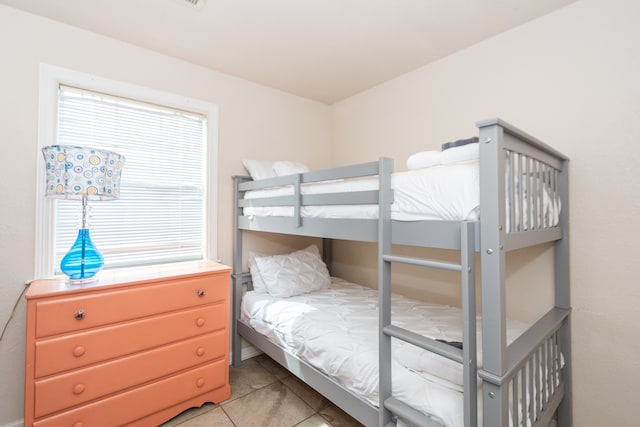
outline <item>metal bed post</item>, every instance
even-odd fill
[[[569,193],[569,162],[566,158],[562,163],[562,168],[559,180],[559,188],[561,196],[561,209],[559,226],[563,229],[563,238],[555,242],[555,306],[565,309],[570,309],[570,266]],[[560,347],[564,355],[566,364],[562,371],[565,384],[565,395],[558,408],[558,426],[563,427],[571,427],[573,422],[572,403],[571,328],[570,315],[567,319],[559,332]]]
[[[233,247],[234,255],[232,276],[233,294],[232,321],[232,363],[234,367],[240,367],[242,356],[242,341],[238,332],[237,322],[240,315],[240,304],[242,297],[242,284],[238,282],[242,280],[242,264],[243,242],[243,231],[239,228],[237,223],[240,212],[239,202],[240,196],[238,188],[238,183],[249,180],[247,177],[237,176],[233,176],[234,184],[234,213],[233,217],[234,225],[234,230]]]
[[[391,325],[391,263],[384,258],[391,253],[391,206],[393,199],[391,188],[391,175],[393,171],[393,162],[389,159],[381,158],[379,162],[379,210],[378,233],[378,281],[379,303],[379,426],[393,425],[391,421],[391,413],[385,406],[385,401],[392,397],[391,358],[391,336],[384,332],[384,328]]]
[[[322,256],[325,263],[330,273],[333,274],[334,270],[333,265],[333,254],[332,239],[328,238],[322,238]]]
[[[463,330],[463,341],[464,345],[462,354],[464,391],[463,395],[464,411],[464,426],[477,426],[477,410],[477,357],[476,292],[475,239],[474,224],[470,222],[462,222],[461,227],[461,267]]]
[[[505,267],[506,263],[504,247],[505,233],[505,157],[503,153],[503,145],[504,129],[497,123],[479,124],[480,164],[480,176],[481,236],[480,240],[481,246],[482,314],[483,354],[483,370],[496,377],[502,377],[507,369],[506,312]],[[508,417],[509,409],[508,383],[496,384],[484,380],[483,385],[483,425],[494,427],[507,427],[509,423]]]
[[[570,329],[570,318],[568,214],[568,159],[537,139],[498,119],[494,119],[477,123],[480,130],[480,204],[482,208],[481,242],[483,321],[483,346],[484,368],[477,373],[483,380],[483,425],[507,427],[508,423],[547,426],[557,409],[560,426],[571,426]],[[550,241],[555,241],[555,261],[554,272],[555,306],[529,328],[511,344],[507,346],[506,327],[505,252]],[[541,215],[545,182],[553,195],[557,189],[562,198],[560,222],[556,227]],[[560,352],[564,353],[565,365],[560,371]],[[514,207],[519,210],[519,216],[513,211]],[[505,193],[509,198],[509,205],[505,199]]]

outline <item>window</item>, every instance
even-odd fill
[[[89,202],[89,223],[93,241],[105,258],[105,269],[203,259],[214,257],[209,248],[215,236],[215,210],[212,202],[215,191],[215,138],[218,110],[211,104],[181,99],[177,96],[84,75],[44,65],[41,74],[41,116],[39,146],[54,144],[86,146],[115,151],[127,157],[122,175],[119,199],[105,202]],[[77,201],[46,198],[38,191],[38,224],[36,248],[36,277],[58,274],[60,261],[75,240],[81,217],[81,204]],[[44,173],[39,173],[38,186],[44,187]],[[39,158],[39,169],[44,167]]]

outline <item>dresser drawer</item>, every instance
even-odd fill
[[[101,400],[93,402],[72,410],[34,422],[34,427],[67,427],[82,426],[86,427],[101,426],[117,426],[132,422],[145,416],[215,389],[226,386],[226,378],[228,367],[225,360],[220,360],[168,378]]]
[[[86,329],[143,317],[151,315],[225,300],[228,294],[228,275],[221,274],[202,277],[187,277],[158,282],[148,286],[140,286],[116,290],[88,292],[82,295],[40,301],[36,302],[36,315],[37,319],[36,332],[37,338]]]
[[[56,373],[131,354],[199,335],[225,329],[229,321],[227,306],[223,302],[196,308],[105,327],[54,338],[38,340],[35,345],[35,379]]]
[[[48,414],[68,408],[141,384],[147,383],[164,376],[176,373],[225,356],[228,338],[224,330],[184,341],[108,362],[37,381],[35,385],[35,416],[38,418]]]

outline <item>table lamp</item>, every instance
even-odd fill
[[[91,240],[87,220],[87,204],[89,200],[103,201],[117,199],[119,195],[120,179],[125,158],[120,154],[110,151],[78,146],[51,145],[42,149],[46,164],[46,187],[45,194],[49,197],[78,200],[82,201],[82,222],[75,242],[69,251],[63,258],[60,265],[61,271],[69,277],[69,282],[75,284],[91,282],[97,278],[96,274],[104,265],[103,257]]]

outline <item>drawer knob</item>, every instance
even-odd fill
[[[197,293],[199,297],[204,297],[206,293],[203,289],[199,289]]]
[[[85,315],[85,311],[82,309],[78,309],[74,314],[75,319],[80,320],[84,319]]]
[[[85,353],[85,347],[83,346],[76,346],[73,350],[73,355],[76,357],[80,357],[84,355]]]
[[[197,326],[200,327],[204,326],[205,322],[205,319],[203,318],[198,318],[196,321]]]
[[[85,389],[85,385],[81,383],[77,383],[73,388],[73,392],[75,395],[79,395],[83,393]]]
[[[199,356],[199,357],[204,355],[205,353],[205,348],[203,347],[199,347],[196,351],[197,356]]]
[[[205,384],[205,379],[201,377],[196,382],[196,384],[198,388],[202,388]]]
[[[84,423],[82,421],[78,421],[74,423],[72,427],[84,427]]]

